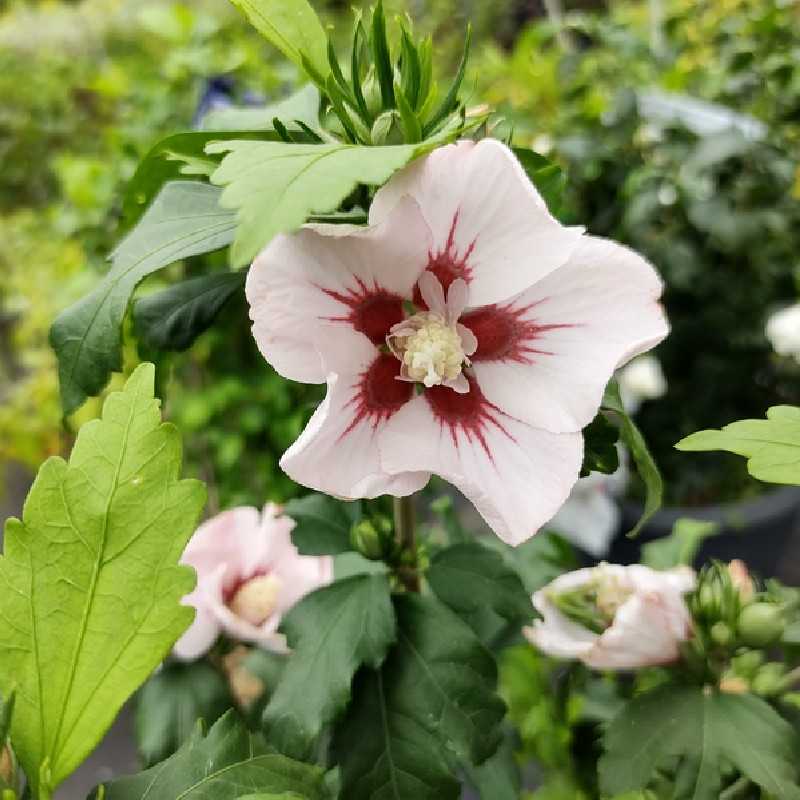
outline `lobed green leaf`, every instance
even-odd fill
[[[269,743],[287,755],[302,759],[308,758],[322,730],[344,710],[350,698],[351,683],[356,670],[364,664],[376,669],[380,667],[396,635],[389,581],[383,573],[350,577],[313,592],[292,609],[283,622],[283,628],[293,652],[274,693],[264,712],[263,727]]]
[[[800,406],[776,406],[769,409],[765,420],[743,420],[731,423],[720,430],[708,430],[695,433],[676,443],[676,449],[684,451],[700,451],[723,450],[747,457],[747,467],[750,474],[759,480],[781,484],[800,485]]]
[[[206,497],[201,483],[179,479],[182,447],[175,427],[160,422],[159,403],[153,396],[154,366],[144,363],[131,375],[123,391],[111,394],[104,405],[102,418],[82,426],[69,462],[53,457],[42,466],[26,501],[22,521],[11,519],[6,523],[5,550],[0,565],[0,692],[17,691],[12,728],[13,745],[36,791],[41,771],[49,777],[43,791],[54,788],[81,763],[112,723],[123,703],[158,665],[192,620],[193,610],[179,603],[195,582],[190,569],[177,565],[187,540],[193,532]]]
[[[290,500],[285,507],[285,514],[295,520],[295,526],[292,531],[292,541],[302,555],[334,555],[352,550],[350,542],[350,531],[353,524],[360,518],[361,506],[358,502],[349,503],[321,494],[311,494],[301,498]]]

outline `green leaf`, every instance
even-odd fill
[[[298,66],[303,67],[303,55],[320,76],[326,77],[329,71],[327,55],[327,38],[319,18],[307,0],[231,0],[232,3],[244,13],[250,22],[262,35]]]
[[[496,753],[483,763],[477,766],[466,765],[466,769],[470,784],[476,789],[481,800],[519,800],[521,789],[521,780],[520,771],[514,753],[514,743],[511,736],[507,735]]]
[[[176,753],[167,760],[139,774],[114,780],[99,788],[95,796],[96,800],[207,800],[237,800],[243,795],[262,793],[286,797],[298,796],[304,800],[322,800],[326,795],[323,786],[323,770],[318,767],[294,761],[276,753],[270,753],[247,731],[234,712],[229,712],[213,726],[204,738],[198,728],[191,739]]]
[[[353,524],[360,518],[361,506],[359,502],[349,503],[321,494],[311,494],[302,498],[289,501],[285,507],[285,514],[295,520],[295,526],[292,532],[292,541],[302,555],[334,555],[351,550],[350,531]]]
[[[618,428],[610,422],[601,411],[590,424],[583,430],[584,442],[584,458],[580,475],[584,477],[593,472],[600,472],[604,474],[612,474],[619,468],[619,453],[616,446],[619,438]]]
[[[528,148],[514,147],[513,151],[531,181],[539,191],[552,214],[557,215],[561,209],[566,182],[566,177],[560,167],[543,156]]]
[[[796,783],[795,732],[764,700],[748,694],[738,695],[708,692],[698,687],[667,685],[642,695],[630,702],[608,727],[604,740],[605,753],[599,764],[601,790],[613,795],[646,788],[656,776],[656,770],[681,757],[692,760],[697,764],[696,770],[689,772],[693,800],[718,800],[724,765],[729,763],[742,774],[771,794],[784,800],[798,800],[800,789]]]
[[[394,96],[393,67],[387,38],[385,18],[382,0],[378,0],[372,14],[371,35],[371,43],[374,66],[380,89],[383,110],[394,108],[395,104]]]
[[[684,451],[698,451],[725,450],[748,458],[747,467],[750,474],[757,479],[771,483],[800,485],[800,407],[790,406],[776,406],[769,409],[765,420],[743,420],[731,423],[720,430],[706,430],[695,433],[677,442],[676,449]]]
[[[302,759],[308,758],[323,728],[330,723],[343,711],[349,700],[351,683],[356,670],[363,664],[379,668],[395,638],[395,622],[388,579],[384,574],[356,576],[335,582],[305,597],[284,619],[283,628],[293,653],[263,716],[264,731],[270,744],[287,755]]]
[[[177,563],[202,511],[206,492],[198,481],[178,480],[181,461],[180,437],[172,425],[160,423],[159,402],[153,399],[154,366],[146,363],[135,370],[122,392],[112,393],[105,402],[102,418],[82,426],[69,462],[54,457],[43,463],[25,504],[22,521],[10,518],[5,527],[5,554],[0,560],[0,576],[5,589],[0,595],[0,691],[18,690],[11,737],[28,777],[36,784],[42,764],[48,764],[52,789],[70,774],[99,741],[123,704],[156,667],[192,620],[193,610],[178,603],[195,583],[191,570]]]
[[[499,616],[508,623],[519,625],[533,619],[535,613],[531,600],[518,574],[504,560],[500,554],[474,542],[454,545],[436,554],[426,574],[426,579],[439,599],[454,611],[483,638],[482,633],[487,630],[487,615]]]
[[[149,295],[136,301],[133,310],[134,329],[138,338],[148,346],[160,350],[181,351],[190,347],[198,337],[212,325],[227,302],[243,288],[246,271],[217,273],[181,282],[163,291]]]
[[[468,25],[466,30],[462,55],[456,75],[447,94],[436,111],[434,111],[431,118],[424,126],[424,133],[426,137],[433,133],[442,122],[446,120],[449,115],[457,109],[459,104],[458,96],[464,77],[470,49],[471,37],[471,27]]]
[[[675,523],[670,535],[644,544],[642,548],[642,563],[656,570],[665,570],[680,565],[692,565],[699,549],[705,539],[716,534],[720,531],[720,523],[686,518],[679,518]]]
[[[183,258],[219,249],[230,243],[236,226],[234,216],[218,206],[220,191],[214,187],[194,182],[174,182],[166,185],[136,227],[113,252],[111,269],[94,290],[58,316],[50,331],[50,341],[57,355],[63,407],[66,415],[79,407],[87,397],[101,391],[113,371],[121,370],[121,328],[133,290],[147,276]]]
[[[224,131],[272,131],[274,126],[273,120],[277,118],[289,129],[300,127],[295,124],[298,120],[315,131],[319,126],[319,117],[320,95],[319,90],[312,84],[308,84],[301,89],[282,100],[264,107],[236,107],[211,110],[202,120],[202,124],[205,129],[219,132]]]
[[[210,143],[207,148],[208,153],[227,153],[218,169],[212,176],[212,183],[225,187],[221,203],[226,208],[237,209],[239,225],[231,256],[233,264],[239,266],[250,262],[265,245],[277,234],[294,230],[303,224],[311,214],[334,211],[358,184],[380,185],[425,148],[421,145],[365,146],[338,144],[310,145],[240,140]]]
[[[621,441],[626,445],[636,465],[638,473],[644,484],[646,491],[644,509],[640,519],[628,535],[632,537],[637,535],[642,528],[661,506],[663,498],[663,481],[658,468],[639,429],[626,412],[621,399],[617,382],[613,379],[607,386],[601,407],[610,419],[619,428]]]
[[[167,758],[177,751],[192,734],[200,720],[210,726],[234,705],[226,678],[206,661],[202,660],[190,663],[168,663],[144,685],[137,696],[135,726],[138,749],[145,764],[149,766]]]
[[[5,697],[0,694],[0,750],[8,739],[10,730],[16,694],[13,691]]]
[[[430,597],[408,594],[394,597],[398,623],[398,640],[380,671],[362,670],[355,680],[352,702],[345,719],[337,728],[333,745],[341,771],[342,796],[350,800],[407,800],[456,800],[460,793],[459,783],[451,776],[450,762],[454,758],[464,763],[481,764],[497,750],[501,736],[499,727],[505,708],[495,693],[497,677],[496,663],[467,625],[448,609]]]
[[[189,165],[217,165],[205,155],[205,148],[208,143],[222,138],[241,139],[252,138],[261,140],[268,139],[277,140],[278,136],[272,131],[255,132],[251,131],[191,131],[171,135],[156,143],[140,162],[133,176],[128,184],[123,202],[123,215],[127,225],[133,225],[152,202],[164,184],[183,177],[186,173]],[[206,176],[214,170],[188,168],[190,172],[200,172]]]

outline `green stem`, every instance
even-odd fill
[[[416,568],[416,533],[414,500],[413,496],[394,498],[394,520],[396,541],[401,554],[401,565],[399,571],[399,576],[403,584],[408,591],[419,592],[420,588],[419,577]],[[409,556],[412,564],[407,565],[404,561]]]
[[[733,784],[723,791],[720,795],[720,800],[735,800],[744,796],[746,792],[752,785],[750,781],[746,776],[742,776]]]

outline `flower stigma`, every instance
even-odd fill
[[[280,587],[280,580],[275,576],[270,574],[257,576],[248,580],[241,585],[230,600],[229,607],[232,612],[253,625],[258,626],[264,623],[275,611]]]

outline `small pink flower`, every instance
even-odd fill
[[[576,659],[595,669],[630,669],[669,663],[679,659],[679,645],[691,636],[691,618],[683,596],[695,586],[695,574],[688,566],[660,572],[641,565],[623,566],[603,564],[596,567],[581,569],[560,576],[546,587],[533,595],[533,604],[543,617],[522,631],[529,641],[546,654],[557,658]],[[587,588],[596,593],[598,618],[611,618],[603,633],[596,632],[565,615],[557,606],[557,596],[571,593]]]
[[[511,151],[495,139],[446,146],[405,168],[374,195],[368,226],[307,225],[298,232],[276,238],[254,261],[246,282],[254,335],[263,355],[284,377],[310,383],[327,381],[329,392],[301,436],[283,457],[281,466],[297,482],[346,499],[409,494],[422,488],[433,472],[460,488],[501,538],[515,545],[533,535],[561,506],[579,475],[583,446],[581,430],[596,414],[606,384],[616,368],[664,338],[668,328],[658,302],[662,286],[654,270],[638,254],[612,242],[583,235],[582,229],[565,227],[553,218]]]
[[[268,503],[262,514],[253,507],[240,507],[223,512],[202,524],[189,541],[181,560],[197,571],[197,587],[182,601],[196,609],[195,621],[175,645],[174,652],[178,658],[189,660],[203,656],[222,632],[237,640],[256,643],[267,649],[282,652],[286,650],[285,638],[277,630],[284,614],[306,594],[330,582],[333,576],[333,566],[331,557],[300,556],[289,537],[295,523],[289,517],[281,516],[279,507]]]

